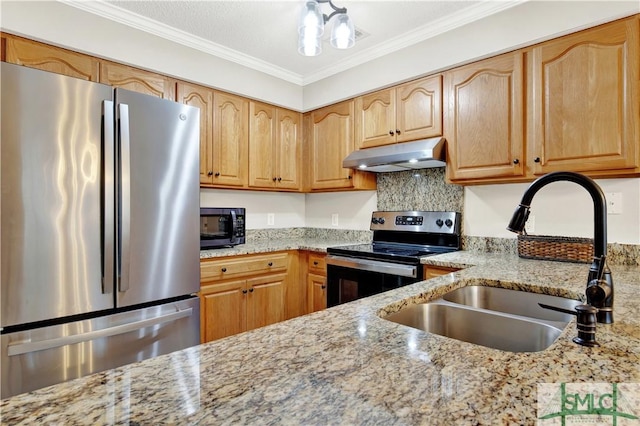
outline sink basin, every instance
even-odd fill
[[[563,330],[545,323],[467,307],[435,302],[412,305],[400,311],[383,317],[387,320],[443,336],[500,350],[515,352],[535,352],[544,350],[552,344]]]
[[[482,309],[501,312],[549,321],[563,323],[558,325],[563,327],[575,316],[542,308],[537,303],[541,303],[562,308],[573,311],[576,306],[582,303],[580,301],[554,296],[486,286],[467,286],[447,293],[441,298],[447,301]]]
[[[537,303],[541,303],[573,311],[580,301],[556,296],[485,286],[472,285],[454,290],[432,302],[412,305],[400,311],[386,316],[387,320],[432,333],[471,343],[511,352],[534,352],[544,350],[556,340],[574,316],[542,308]]]

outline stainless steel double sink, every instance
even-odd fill
[[[397,312],[387,315],[384,319],[435,334],[504,351],[517,352],[535,352],[545,350],[556,340],[574,316],[542,308],[537,303],[542,303],[570,310],[583,302],[561,297],[494,287],[473,285],[457,289],[445,294],[442,298],[430,302],[411,305]]]

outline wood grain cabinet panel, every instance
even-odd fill
[[[353,121],[354,111],[354,101],[350,100],[322,108],[311,112],[308,124],[308,130],[310,182],[311,190],[369,189],[376,189],[375,175],[369,173],[343,168],[342,163],[345,157],[355,149]]]
[[[300,170],[301,154],[301,114],[266,104],[252,101],[250,105],[249,172],[249,186],[259,188],[289,190],[299,190],[301,186]]]
[[[521,177],[525,174],[524,145],[524,97],[523,52],[513,52],[457,68],[444,74],[445,96],[445,136],[447,140],[447,154],[449,165],[447,175],[450,180],[455,181],[468,179]]]
[[[442,79],[440,74],[356,98],[355,109],[355,119],[356,145],[360,149],[409,141],[442,135]]]
[[[247,330],[247,313],[246,280],[238,280],[217,284],[207,285],[201,287],[201,343],[207,342],[240,333]]]
[[[310,313],[326,309],[327,305],[327,279],[326,275],[320,275],[309,272],[307,285],[308,287],[308,310]]]
[[[166,76],[116,63],[107,61],[101,61],[100,70],[100,81],[101,83],[157,97],[174,101],[176,100],[175,91],[176,81]]]
[[[543,43],[532,49],[529,72],[531,105],[530,126],[533,164],[535,176],[559,170],[585,172],[594,175],[638,170],[640,166],[639,121],[639,97],[638,84],[640,64],[639,30],[638,19],[626,19]]]
[[[99,81],[99,71],[100,65],[98,59],[93,57],[22,38],[3,34],[4,44],[4,55],[3,59],[7,62],[81,79],[91,81]]]
[[[214,129],[212,155],[211,185],[215,186],[232,187],[247,187],[248,179],[248,126],[249,102],[246,98],[215,91],[214,96]]]

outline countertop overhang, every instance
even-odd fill
[[[142,423],[171,424],[529,424],[536,422],[537,386],[543,383],[579,382],[640,383],[640,267],[612,266],[616,288],[615,324],[598,326],[597,335],[601,348],[587,348],[574,344],[575,319],[552,346],[543,352],[513,353],[477,346],[385,321],[379,316],[399,309],[404,305],[432,299],[446,291],[470,282],[481,284],[486,280],[501,287],[578,297],[583,296],[588,265],[527,260],[512,256],[460,252],[430,257],[422,262],[468,268],[457,272],[249,332],[7,399],[1,402],[2,421],[8,424],[30,424],[35,420],[47,424],[93,423],[108,424]]]

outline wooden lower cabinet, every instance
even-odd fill
[[[326,262],[326,254],[322,253],[308,253],[307,258],[307,271],[306,275],[307,289],[307,312],[311,313],[321,310],[326,309],[327,305],[327,285]]]
[[[327,279],[326,275],[321,275],[310,273],[307,276],[308,306],[309,313],[326,309],[327,305]]]
[[[438,277],[444,275],[454,272],[458,271],[462,268],[458,268],[439,266],[425,265],[423,275],[423,277],[425,280]]]
[[[305,283],[300,283],[298,268],[298,252],[292,251],[256,255],[234,256],[201,260],[201,342],[204,343],[289,319],[306,313]]]

